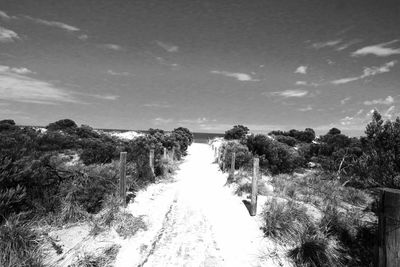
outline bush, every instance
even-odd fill
[[[264,135],[249,135],[246,141],[247,146],[252,153],[256,155],[260,156],[260,165],[263,167],[269,168],[273,174],[284,173],[290,173],[296,168],[304,165],[305,161],[296,150],[287,145],[274,140],[271,138]]]
[[[331,237],[325,235],[313,227],[309,227],[304,231],[302,232],[300,237],[299,244],[288,252],[288,257],[292,259],[297,266],[312,267],[333,267],[346,266],[343,264],[345,256],[342,252],[342,248],[337,240]]]
[[[303,131],[301,131],[293,129],[289,131],[285,132],[286,131],[272,131],[268,134],[270,135],[279,136],[284,136],[291,137],[295,139],[300,142],[311,143],[315,138],[315,132],[314,130],[310,128],[307,128]]]
[[[262,219],[264,224],[262,228],[265,235],[276,239],[281,241],[288,242],[293,241],[299,234],[304,229],[310,224],[310,220],[306,213],[305,208],[300,207],[300,205],[292,201],[284,202],[286,201],[278,202],[275,198],[270,202],[265,204],[261,214]]]
[[[116,144],[111,142],[104,141],[100,139],[88,139],[81,145],[84,147],[82,152],[80,155],[80,159],[87,165],[98,163],[102,164],[109,163],[113,159],[119,156],[117,151]]]
[[[21,215],[11,215],[6,219],[4,223],[0,225],[0,266],[9,267],[17,266],[26,267],[40,267],[45,265],[42,262],[42,253],[39,246],[41,240],[37,233],[32,230],[31,231],[32,225],[21,218]]]
[[[225,132],[225,134],[224,138],[227,140],[240,139],[244,138],[248,134],[249,130],[248,128],[242,125],[234,125],[233,128]]]
[[[296,145],[297,141],[295,138],[288,136],[281,135],[277,135],[276,137],[275,135],[275,139],[279,142],[286,144],[293,147],[294,146]]]
[[[74,121],[69,119],[61,119],[63,120],[59,120],[46,126],[46,129],[50,131],[64,131],[68,133],[75,133],[78,127]]]
[[[225,163],[225,167],[227,168],[231,168],[232,159],[232,155],[234,151],[235,153],[235,169],[237,169],[243,167],[249,167],[249,164],[252,164],[252,155],[247,146],[243,145],[236,141],[230,141],[228,142],[223,144],[222,147],[222,151],[221,155],[225,155],[225,159],[223,159]]]

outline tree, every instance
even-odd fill
[[[326,134],[331,135],[341,134],[341,131],[339,129],[335,128],[331,128],[328,132],[328,133]]]
[[[72,120],[68,119],[61,119],[63,120],[59,120],[53,123],[50,123],[46,128],[47,130],[52,131],[60,131],[58,130],[69,132],[74,132],[78,127],[76,123]]]
[[[249,130],[248,128],[242,125],[234,125],[233,128],[225,132],[225,136],[224,137],[226,140],[241,139],[245,137],[248,134]]]

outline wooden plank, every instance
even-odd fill
[[[380,206],[378,220],[379,218],[379,236],[378,238],[379,254],[378,258],[380,267],[396,267],[400,266],[400,190],[393,189],[383,188],[380,195]]]
[[[122,205],[126,206],[126,164],[127,152],[121,152],[120,155],[120,170],[119,189],[119,194]]]
[[[258,191],[257,193],[258,183],[259,164],[259,158],[254,158],[253,161],[253,171],[252,184],[251,203],[251,207],[250,214],[251,216],[255,216],[257,212],[257,197]]]

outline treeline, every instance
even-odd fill
[[[374,111],[371,122],[366,126],[365,135],[359,138],[346,136],[338,128],[332,128],[324,135],[316,137],[313,129],[307,128],[303,131],[298,130],[282,131],[272,131],[268,135],[258,134],[249,134],[249,129],[240,124],[225,132],[225,139],[230,140],[223,148],[227,148],[228,155],[234,151],[236,152],[237,163],[236,167],[243,167],[250,166],[252,155],[260,157],[260,164],[263,169],[275,174],[292,172],[297,168],[301,168],[309,166],[318,167],[329,172],[334,173],[345,182],[360,187],[383,186],[394,188],[400,188],[400,119],[384,121],[379,113]],[[227,166],[231,163],[228,156],[226,162]]]

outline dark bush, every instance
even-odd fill
[[[52,131],[64,131],[70,133],[74,133],[77,129],[78,127],[74,121],[69,119],[61,119],[63,120],[59,120],[53,123],[51,123],[47,126],[46,127],[47,130]]]
[[[236,169],[247,166],[250,167],[252,166],[248,166],[252,163],[252,155],[250,151],[249,152],[248,147],[235,141],[230,141],[225,144],[223,144],[222,148],[222,152],[221,154],[226,156],[224,160],[226,168],[231,168],[232,153],[235,152],[235,169]],[[225,155],[225,151],[226,149],[226,153]]]
[[[86,165],[98,163],[102,164],[111,162],[112,159],[118,156],[117,148],[115,143],[104,141],[100,139],[86,139],[84,143],[82,143],[83,150],[81,154],[80,153],[80,158],[84,163]]]
[[[242,125],[234,125],[233,128],[225,132],[225,134],[224,138],[227,140],[240,139],[244,138],[248,134],[249,130],[248,128]]]
[[[296,145],[297,141],[298,140],[294,138],[289,136],[279,135],[274,137],[276,138],[275,139],[279,142],[286,144],[293,147],[294,146]]]

